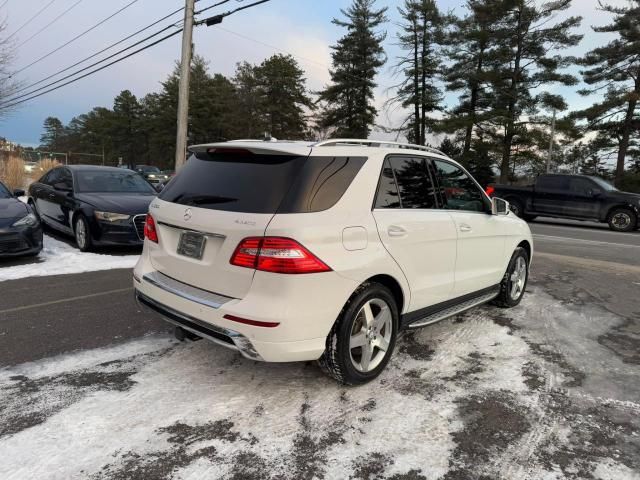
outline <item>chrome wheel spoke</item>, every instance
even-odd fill
[[[366,334],[364,332],[360,331],[350,337],[350,347],[351,349],[359,347],[363,347],[367,342]]]
[[[389,342],[386,338],[382,337],[379,337],[376,341],[375,347],[376,345],[382,352],[386,352],[388,350],[389,346]]]
[[[365,325],[368,327],[372,326],[374,320],[374,316],[371,307],[371,301],[368,301],[362,308],[363,314],[364,312],[365,321]]]
[[[382,331],[384,326],[391,320],[391,313],[389,307],[385,305],[376,316],[373,323],[374,330],[378,333]]]
[[[363,371],[369,371],[369,369],[373,354],[373,347],[370,343],[366,343],[362,348],[362,354],[360,363]]]

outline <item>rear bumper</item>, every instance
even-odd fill
[[[248,339],[241,334],[232,330],[222,328],[202,321],[179,312],[148,297],[136,290],[135,291],[135,297],[139,306],[147,310],[151,310],[163,316],[166,321],[227,348],[239,351],[244,356],[252,360],[263,361],[262,357],[257,353]]]
[[[159,313],[169,322],[224,346],[237,350],[247,358],[269,362],[287,362],[317,360],[325,350],[327,336],[343,306],[357,286],[353,281],[345,279],[333,272],[309,275],[281,275],[256,272],[251,289],[241,300],[205,291],[160,274],[152,266],[145,248],[134,271],[133,281],[137,299],[142,305]],[[247,324],[229,319],[225,315],[247,319],[260,323],[277,323],[277,327]]]

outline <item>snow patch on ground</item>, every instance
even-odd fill
[[[358,388],[344,388],[323,375],[316,366],[301,363],[269,364],[249,361],[238,354],[203,341],[179,344],[165,336],[152,336],[114,347],[80,352],[0,370],[0,434],[0,479],[130,479],[271,478],[290,479],[401,478],[426,479],[499,478],[575,480],[593,472],[594,478],[630,480],[638,478],[636,451],[638,426],[622,420],[637,417],[635,405],[599,399],[581,390],[573,366],[559,348],[538,345],[539,325],[554,319],[566,323],[589,321],[582,310],[575,311],[534,288],[519,308],[509,311],[487,306],[399,338],[394,357],[379,379]]]
[[[115,255],[80,252],[77,248],[45,234],[44,239],[44,247],[35,260],[25,259],[25,264],[10,266],[0,266],[0,281],[14,280],[28,277],[78,273],[119,268],[133,268],[140,255]]]

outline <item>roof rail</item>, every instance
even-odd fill
[[[387,145],[402,149],[420,150],[444,156],[448,156],[442,152],[432,147],[406,143],[392,141],[380,140],[354,139],[329,139],[312,144],[314,147],[323,146],[346,146],[355,145],[364,146],[382,148]]]

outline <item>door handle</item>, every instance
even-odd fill
[[[402,237],[407,235],[407,230],[400,226],[392,225],[388,227],[388,235],[391,237]]]
[[[462,223],[464,224],[460,224],[459,228],[461,232],[470,232],[472,231],[472,227],[470,225],[466,224]]]

